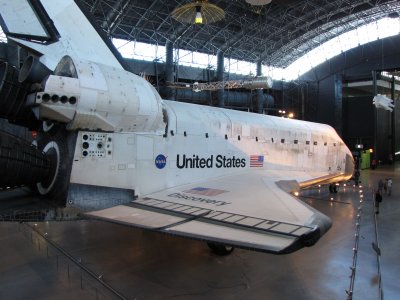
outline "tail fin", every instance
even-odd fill
[[[41,55],[41,62],[53,70],[63,56],[67,55],[108,65],[121,69],[127,68],[121,56],[102,30],[97,29],[97,26],[83,7],[79,7],[73,0],[53,1],[55,0],[26,0],[18,1],[0,0],[0,24],[8,38],[36,53]]]

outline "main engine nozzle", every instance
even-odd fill
[[[32,56],[29,56],[25,61],[20,71],[15,67],[6,62],[0,63],[0,118],[4,118],[13,123],[32,129],[37,129],[41,122],[39,122],[33,113],[31,107],[27,106],[27,96],[31,91],[32,83],[40,83],[45,78],[52,73],[49,69]]]
[[[21,83],[39,83],[45,78],[49,75],[53,74],[53,72],[37,59],[32,56],[28,56],[25,60],[23,64],[19,73],[18,80]]]

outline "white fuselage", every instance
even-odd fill
[[[65,56],[56,68],[54,75],[50,75],[46,81],[44,90],[36,93],[34,111],[39,119],[64,123],[67,131],[78,132],[74,155],[70,183],[135,190],[136,195],[144,195],[168,188],[237,173],[263,169],[303,172],[298,176],[294,176],[294,180],[320,177],[341,174],[348,179],[352,171],[349,165],[351,153],[332,127],[322,124],[212,107],[162,100],[156,90],[144,79],[127,71],[100,64]]]
[[[92,131],[79,131],[76,145],[71,177],[71,183],[131,189],[138,195],[143,195],[172,187],[237,173],[261,170],[287,170],[318,174],[335,174],[346,169],[346,156],[351,153],[332,127],[327,125],[205,106],[163,100],[162,104],[164,115],[164,128],[154,133],[146,133],[134,132],[108,133]],[[251,156],[258,158],[263,162],[251,161]]]

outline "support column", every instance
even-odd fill
[[[265,97],[264,96],[263,89],[258,89],[256,90],[257,100],[257,112],[261,114],[263,113],[263,109]],[[259,61],[257,62],[257,66],[256,73],[257,77],[262,76],[262,65],[261,61]]]
[[[378,151],[377,147],[378,141],[377,142],[378,128],[378,122],[377,109],[374,105],[374,133],[373,137],[374,147],[374,151],[373,158],[376,162],[377,165],[378,159]],[[372,97],[376,96],[377,94],[377,73],[374,69],[372,72],[372,77],[373,93]]]
[[[222,51],[218,51],[217,54],[217,81],[222,82],[224,79],[224,54]],[[224,90],[223,88],[218,90],[218,107],[224,107]]]
[[[303,86],[300,87],[301,95],[301,120],[305,120],[305,98]],[[307,90],[308,92],[309,85],[307,82]]]
[[[334,77],[334,94],[335,104],[334,102],[335,110],[335,128],[339,135],[342,136],[342,122],[343,124],[342,115],[342,75],[340,74],[335,74]]]
[[[395,160],[396,146],[396,119],[395,117],[396,107],[394,107],[392,112],[391,113],[391,146],[389,149],[392,158],[393,164]],[[391,99],[393,100],[393,104],[396,106],[397,104],[395,98],[395,78],[392,74],[391,87]]]
[[[173,61],[173,44],[171,41],[167,41],[166,46],[165,44],[166,52],[165,75],[166,83],[174,83],[174,71],[173,66],[174,68]],[[166,90],[166,98],[169,100],[175,100],[175,91],[173,88],[167,87]]]

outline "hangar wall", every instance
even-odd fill
[[[375,124],[374,120],[375,116],[375,108],[371,101],[371,97],[365,96],[363,97],[354,97],[346,99],[343,105],[343,136],[348,146],[352,149],[354,149],[356,144],[363,144],[365,149],[374,149],[374,128]],[[376,111],[377,113],[377,143],[378,147],[377,152],[377,159],[384,163],[389,162],[389,155],[391,152],[391,141],[392,137],[391,132],[391,112],[382,109]],[[400,122],[397,117],[396,124],[396,129],[395,144],[398,152],[400,145],[400,136],[399,132],[400,128]],[[398,116],[400,115],[400,106],[396,106],[394,114]]]
[[[353,146],[356,144],[361,143],[360,138],[362,138],[362,142],[366,148],[372,148],[374,144],[374,107],[371,100],[371,97],[367,96],[362,97],[354,97],[344,102],[343,107],[343,135],[347,137],[349,144]]]
[[[335,117],[332,113],[335,109],[335,92],[334,77],[336,73],[342,76],[371,76],[371,70],[382,70],[400,68],[400,35],[396,36],[390,37],[372,42],[349,50],[323,63],[301,76],[301,79],[308,81],[313,81],[318,83],[318,110],[314,120],[318,122],[324,122],[336,127],[335,121]]]
[[[318,108],[312,118],[315,121],[330,124],[340,133],[350,149],[354,149],[355,144],[360,142],[369,148],[374,148],[374,127],[376,122],[377,137],[375,153],[376,159],[386,163],[391,151],[391,115],[388,111],[377,110],[376,120],[374,115],[375,109],[372,103],[373,91],[369,95],[350,97],[342,97],[341,92],[344,78],[368,78],[372,81],[372,70],[377,71],[395,69],[400,69],[400,35],[397,35],[369,43],[347,51],[316,67],[305,74],[301,78],[308,81],[315,81],[318,87],[317,98]],[[400,151],[400,121],[395,119],[395,150]],[[395,107],[395,115],[399,116],[400,108]],[[399,104],[400,100],[395,99]]]

